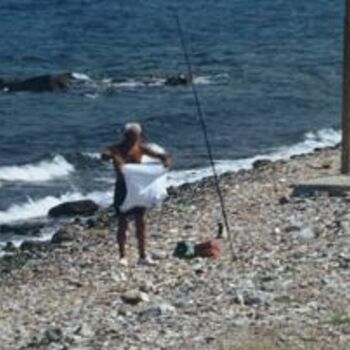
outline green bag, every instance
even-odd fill
[[[178,242],[173,253],[173,256],[178,258],[181,259],[191,259],[194,257],[195,253],[194,245],[192,243],[184,241],[180,241],[182,242]]]

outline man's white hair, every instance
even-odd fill
[[[126,123],[124,127],[124,132],[126,133],[131,131],[135,133],[140,135],[142,132],[142,128],[140,124],[138,123]]]

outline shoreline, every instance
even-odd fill
[[[347,197],[331,197],[325,194],[314,197],[291,197],[291,184],[317,176],[335,174],[339,167],[339,149],[328,148],[287,160],[261,163],[255,169],[223,174],[220,178],[234,240],[236,260],[232,263],[227,239],[222,241],[222,255],[216,260],[198,258],[187,261],[176,259],[171,256],[177,242],[183,240],[199,243],[216,236],[220,209],[211,177],[192,184],[186,184],[172,190],[162,210],[152,210],[149,216],[149,250],[160,265],[152,268],[136,268],[136,244],[133,231],[129,236],[128,250],[131,266],[127,268],[119,266],[114,236],[115,224],[104,212],[89,229],[77,223],[65,227],[69,235],[59,244],[46,244],[29,247],[17,256],[17,265],[5,264],[16,258],[0,259],[1,273],[0,342],[7,349],[48,349],[53,343],[73,349],[131,349],[165,349],[188,348],[217,349],[226,341],[235,345],[249,344],[259,339],[267,340],[277,346],[315,346],[321,344],[324,349],[346,349],[350,342],[347,319],[347,290],[350,286],[350,274],[347,269],[350,259],[350,214]],[[134,290],[148,295],[133,305],[126,303],[122,297]]]

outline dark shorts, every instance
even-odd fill
[[[122,216],[127,217],[134,216],[139,214],[143,214],[145,212],[146,208],[142,207],[135,207],[125,212],[120,212],[120,207],[123,203],[126,197],[127,193],[126,185],[125,180],[122,174],[118,174],[117,179],[115,186],[114,199],[114,206],[116,213],[118,217]]]

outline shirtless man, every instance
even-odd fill
[[[126,187],[124,178],[121,171],[124,164],[129,163],[141,163],[142,156],[146,155],[160,160],[166,168],[170,167],[171,163],[171,159],[169,155],[164,152],[158,152],[142,142],[143,138],[141,125],[137,123],[129,123],[125,125],[123,139],[121,143],[110,146],[101,155],[102,160],[112,161],[115,168],[117,179],[115,189],[114,204],[118,218],[118,225],[117,238],[120,255],[120,263],[127,266],[127,261],[125,256],[126,232],[128,228],[128,218],[133,218],[135,222],[137,241],[138,239],[139,264],[146,265],[152,265],[152,261],[146,257],[146,235],[145,218],[146,208],[142,207],[135,207],[126,212],[121,212],[119,208],[122,204],[126,195]]]

